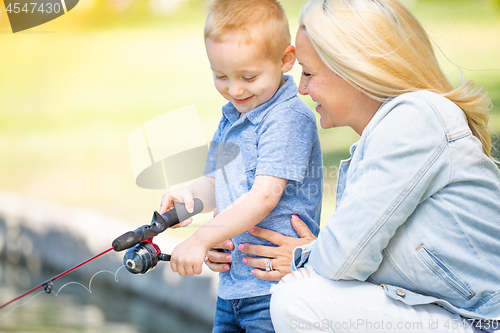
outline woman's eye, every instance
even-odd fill
[[[306,77],[312,76],[311,75],[311,74],[306,72],[302,72],[302,75]]]
[[[254,77],[243,77],[244,80],[248,82],[251,82],[255,80],[256,76],[252,76]]]

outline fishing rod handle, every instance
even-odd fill
[[[188,212],[185,207],[185,204],[178,205],[175,209],[170,210],[161,215],[164,223],[164,227],[163,231],[191,217],[203,211],[204,207],[203,202],[197,198],[193,198],[194,206],[192,214]],[[155,220],[153,217],[153,223]]]
[[[151,238],[171,227],[199,213],[203,210],[204,206],[201,200],[197,198],[194,198],[194,209],[192,213],[187,212],[184,204],[180,204],[175,208],[166,212],[161,215],[155,211],[153,217],[151,225],[144,225],[134,231],[130,231],[118,237],[112,242],[112,246],[116,252],[131,248],[141,242]]]

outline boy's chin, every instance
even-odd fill
[[[254,109],[255,108],[251,106],[243,107],[240,105],[234,102],[231,102],[234,107],[242,114],[248,113]]]

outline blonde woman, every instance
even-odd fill
[[[303,70],[299,91],[315,100],[323,129],[350,125],[362,138],[350,148],[351,158],[341,163],[338,179],[336,211],[329,219],[316,240],[295,216],[292,221],[302,239],[294,240],[261,228],[253,228],[252,234],[270,240],[277,247],[267,247],[245,244],[240,246],[243,252],[272,258],[273,271],[263,271],[268,259],[248,257],[247,264],[257,268],[253,274],[262,279],[279,279],[287,272],[290,261],[292,273],[285,276],[273,293],[270,309],[276,332],[326,331],[333,332],[467,332],[499,330],[500,304],[500,173],[491,155],[491,140],[487,128],[490,98],[471,81],[454,88],[440,69],[427,34],[414,16],[396,0],[309,0],[302,10],[300,26],[296,39],[296,53]],[[216,270],[226,265],[212,250],[212,268]]]

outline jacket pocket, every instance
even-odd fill
[[[431,270],[440,278],[454,290],[463,297],[469,301],[475,294],[450,268],[446,266],[444,262],[442,261],[430,251],[426,249],[423,244],[417,248],[416,251],[418,255]]]

